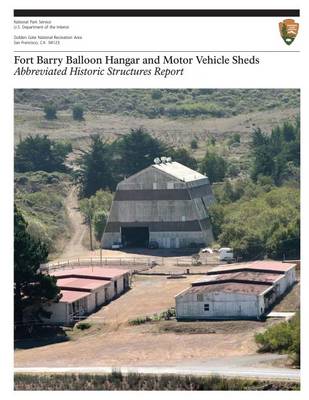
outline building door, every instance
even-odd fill
[[[121,231],[122,243],[125,247],[137,247],[135,248],[142,247],[148,247],[149,241],[149,227],[121,227]]]
[[[98,308],[98,294],[96,291],[95,296],[95,308]]]
[[[114,290],[116,296],[117,294],[117,281],[114,281]]]

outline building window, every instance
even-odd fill
[[[153,182],[153,189],[156,190],[157,188],[157,182]]]
[[[182,216],[182,222],[185,222],[186,221],[186,217],[184,216]]]
[[[209,311],[209,304],[204,304],[204,311]]]
[[[174,182],[167,182],[167,189],[174,189]]]
[[[197,301],[200,301],[198,302],[203,301],[203,294],[197,294]]]

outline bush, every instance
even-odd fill
[[[49,103],[44,106],[45,119],[46,118],[48,120],[52,120],[57,119],[57,109],[55,105],[56,104]]]
[[[228,144],[229,146],[233,145],[240,144],[240,141],[241,137],[239,133],[234,133],[230,139],[228,140]]]
[[[86,330],[90,328],[91,326],[91,324],[86,322],[81,322],[77,324],[76,327],[78,329],[84,331],[82,330]]]
[[[156,90],[152,90],[151,95],[152,99],[155,100],[161,99],[163,95],[162,92],[162,90],[158,89],[154,89]]]
[[[130,320],[129,321],[129,325],[138,325],[143,324],[149,322],[167,320],[169,320],[176,317],[176,313],[175,308],[171,308],[159,314],[156,313],[151,316],[140,317]]]
[[[138,317],[134,319],[130,320],[129,321],[129,325],[138,325],[143,324],[149,322],[151,322],[153,319],[151,317],[147,316],[143,317]]]
[[[198,143],[196,139],[193,139],[190,144],[191,149],[195,150],[196,149],[198,148]]]
[[[73,106],[72,113],[73,119],[79,121],[83,121],[84,119],[84,109],[82,105],[81,104],[77,104]]]
[[[300,365],[300,317],[299,313],[290,320],[291,321],[279,323],[269,328],[263,333],[259,333],[255,335],[255,340],[260,346],[259,352],[272,352],[287,353],[293,358],[295,365]]]

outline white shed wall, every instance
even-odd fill
[[[218,292],[208,293],[205,291],[203,295],[203,301],[197,301],[197,294],[184,294],[176,297],[176,314],[177,318],[192,319],[203,319],[226,318],[242,318],[251,317],[255,318],[260,316],[261,303],[258,295],[251,295],[235,293],[228,293]],[[209,304],[209,311],[204,311],[205,304]]]
[[[53,312],[50,318],[43,319],[44,322],[51,323],[70,323],[69,318],[69,313],[68,304],[64,302],[60,302],[56,303],[52,303],[45,305],[44,304],[44,309],[49,312]]]

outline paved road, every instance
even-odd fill
[[[271,311],[267,316],[267,318],[285,318],[283,319],[288,320],[292,318],[296,313],[294,312],[279,312]]]
[[[40,368],[33,367],[27,368],[15,368],[15,372],[30,373],[88,373],[92,374],[109,373],[116,370],[125,374],[129,373],[164,374],[197,375],[201,376],[218,375],[224,377],[254,378],[261,379],[276,379],[300,381],[300,370],[296,369],[275,367],[264,363],[265,359],[264,355],[252,355],[243,357],[234,357],[209,360],[207,362],[197,364],[193,362],[189,364],[162,367],[162,366],[119,367],[115,368],[109,367],[56,367],[50,368],[46,367]],[[268,362],[280,361],[284,356],[270,354],[267,358]]]

